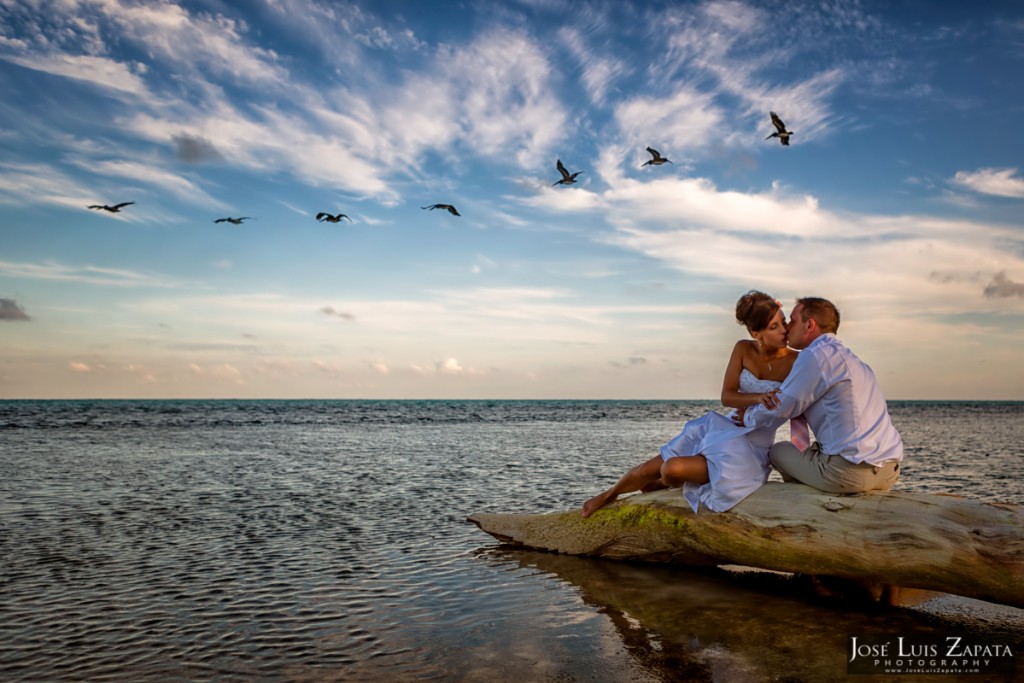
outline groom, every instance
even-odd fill
[[[891,422],[886,403],[872,370],[835,337],[840,319],[838,310],[829,300],[813,297],[797,299],[787,331],[787,346],[801,351],[788,377],[779,389],[780,404],[772,411],[757,403],[742,414],[743,424],[749,427],[779,426],[787,419],[803,415],[818,440],[802,451],[790,442],[780,442],[773,445],[769,453],[770,460],[786,481],[796,480],[830,493],[850,493],[890,489],[898,478],[903,449],[901,438]]]

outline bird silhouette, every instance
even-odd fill
[[[104,210],[112,213],[116,213],[120,212],[121,208],[131,205],[135,203],[134,201],[130,202],[126,202],[114,205],[115,206],[103,205],[91,205],[87,207],[90,209]]]
[[[782,145],[789,146],[789,137],[795,133],[792,131],[787,131],[784,123],[774,111],[770,112],[772,122],[776,129],[776,131],[767,137],[766,140],[770,139],[774,137],[778,137]]]
[[[255,220],[251,217],[247,217],[243,216],[237,218],[229,217],[217,219],[212,222],[217,223],[228,222],[236,225],[240,225],[245,220]]]
[[[457,210],[455,206],[448,204],[435,204],[430,206],[420,207],[423,209],[428,210],[441,209],[446,210],[453,215],[458,216],[462,216]]]
[[[570,185],[576,183],[576,177],[582,173],[582,172],[569,173],[559,158],[556,165],[558,171],[562,174],[562,179],[552,184],[552,186],[557,185]]]
[[[324,212],[317,213],[316,219],[319,223],[325,221],[333,223],[337,223],[344,219],[348,219],[351,223],[351,218],[341,212],[336,215],[334,215]]]
[[[658,151],[651,147],[647,147],[646,150],[651,154],[653,158],[642,165],[642,166],[651,165],[661,165],[665,163],[672,163],[668,158],[662,157]]]

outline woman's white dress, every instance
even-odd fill
[[[686,423],[680,434],[660,448],[663,459],[701,454],[706,458],[710,483],[701,485],[686,483],[683,488],[683,495],[696,513],[700,504],[716,512],[726,511],[762,486],[767,480],[771,470],[767,452],[775,440],[776,429],[740,427],[731,421],[735,410],[726,415],[712,412]],[[759,379],[745,368],[740,372],[739,389],[745,393],[763,393],[778,388],[781,382]]]

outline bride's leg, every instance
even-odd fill
[[[612,502],[621,494],[640,490],[647,485],[658,480],[661,476],[662,457],[658,455],[631,469],[612,487],[585,502],[581,511],[582,517],[587,517],[595,511],[607,504]]]
[[[664,461],[660,471],[661,481],[669,487],[678,487],[686,483],[705,484],[710,482],[706,458],[700,454],[692,456],[674,457]]]

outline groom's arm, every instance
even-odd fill
[[[810,405],[823,395],[827,387],[821,370],[817,362],[810,353],[805,351],[797,359],[788,377],[782,384],[776,397],[779,401],[779,405],[771,411],[759,404],[749,407],[743,415],[743,422],[746,427],[760,428],[764,427],[775,429],[791,418],[802,415]]]

